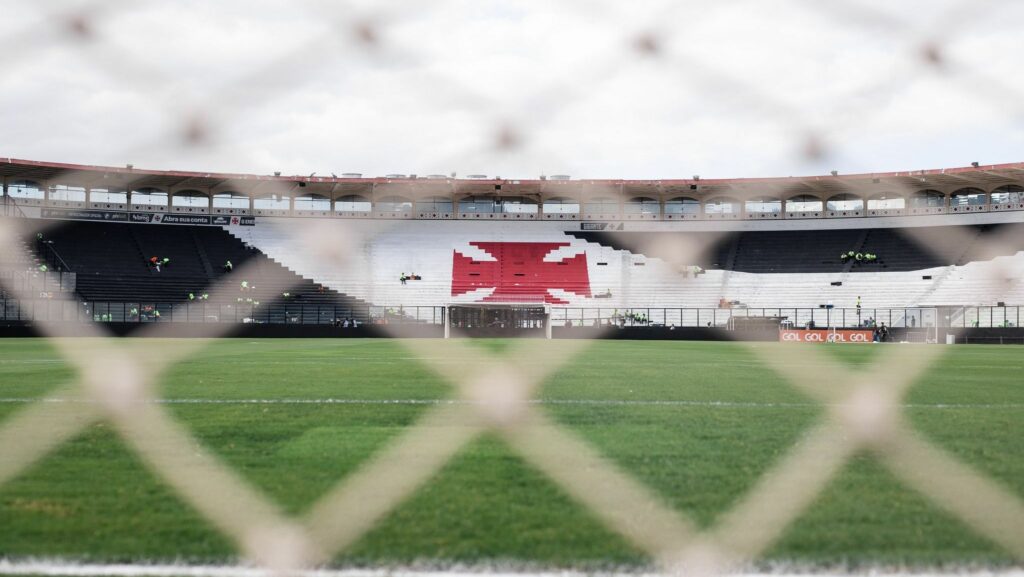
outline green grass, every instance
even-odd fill
[[[547,404],[541,408],[703,527],[713,525],[822,415],[822,408],[757,362],[742,344],[719,343],[601,341],[552,377],[536,395],[547,400],[698,401],[740,403],[744,405]],[[496,437],[485,434],[459,453],[443,470],[335,561],[339,564],[480,563],[510,562],[545,567],[597,567],[641,565],[649,560]],[[227,562],[237,555],[232,545],[149,471],[105,423],[98,423],[0,488],[0,557],[56,557],[98,561],[150,562],[176,560]],[[300,514],[430,408],[414,404],[177,404],[166,407],[204,444],[289,513]],[[1010,555],[892,477],[867,453],[856,457],[765,555],[764,561],[816,565],[998,566],[1016,562]],[[161,397],[200,399],[442,399],[454,395],[453,388],[392,340],[217,340],[164,376]],[[1014,347],[957,346],[908,392],[906,412],[917,431],[1024,499],[1024,387],[1020,385],[1021,349]],[[0,340],[0,398],[37,398],[73,381],[75,374],[43,340]],[[877,346],[827,347],[855,370],[870,362]],[[0,402],[0,425],[27,405]],[[494,352],[507,348],[507,341],[473,343]]]

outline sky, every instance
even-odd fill
[[[0,157],[160,169],[299,175],[476,174],[515,179],[565,173],[575,178],[718,178],[896,171],[1024,161],[1024,33],[1024,2],[987,0],[718,0],[714,1],[480,0],[389,1],[149,0],[4,0],[0,31]]]

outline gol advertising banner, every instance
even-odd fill
[[[873,330],[838,330],[834,332],[827,330],[780,330],[780,342],[827,342],[850,343],[869,343],[873,341]]]

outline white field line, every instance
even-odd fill
[[[458,399],[365,399],[321,398],[305,399],[299,398],[235,399],[187,398],[160,398],[135,401],[140,403],[164,405],[373,405],[484,405],[486,401]],[[667,400],[567,399],[532,399],[524,401],[505,401],[532,405],[633,406],[664,406],[726,408],[793,408],[842,407],[847,405],[842,404],[810,403],[709,401]],[[975,404],[939,403],[930,404],[906,403],[897,406],[910,409],[1024,409],[1024,403],[987,404],[979,403]],[[92,404],[100,401],[89,398],[55,397],[0,397],[0,404],[56,403],[60,404],[69,403]]]
[[[64,561],[14,561],[0,560],[0,575],[31,575],[77,577],[274,577],[280,575],[269,570],[245,565],[125,564],[82,564]],[[623,571],[588,572],[568,570],[540,571],[467,567],[450,570],[423,570],[396,568],[362,569],[317,569],[289,571],[288,575],[294,577],[471,577],[476,576],[499,577],[661,577],[660,574]],[[919,571],[873,569],[868,572],[872,577],[946,577],[950,576],[981,577],[1024,577],[1024,570],[1018,569],[997,570]],[[804,572],[798,571],[772,571],[765,572],[741,572],[729,574],[730,577],[832,577],[852,574],[841,570],[832,572],[820,570]]]
[[[411,362],[429,362],[446,365],[468,365],[491,364],[490,359],[459,357],[435,358],[408,356],[381,356],[355,357],[338,356],[330,358],[306,358],[283,360],[262,360],[259,364],[268,366],[283,365],[293,366],[300,361],[303,366],[315,365],[342,366],[355,364],[360,365],[396,365]],[[58,358],[51,359],[0,359],[0,365],[35,365],[66,364],[66,360]],[[698,367],[721,368],[721,361],[688,361],[688,366],[691,370]],[[756,360],[737,359],[728,361],[729,366],[740,366],[763,367],[763,363]],[[956,369],[973,370],[991,370],[994,365],[974,364],[957,364]],[[830,365],[818,364],[809,362],[793,365],[807,369],[821,369],[830,368]],[[588,366],[592,367],[618,363],[616,361],[593,359],[588,361]],[[1024,366],[1008,365],[998,365],[1001,370],[1024,370]],[[205,361],[214,362],[216,358],[205,359]]]

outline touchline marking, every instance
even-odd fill
[[[173,405],[334,405],[486,405],[487,401],[459,399],[360,399],[326,398],[307,399],[295,398],[265,399],[156,398],[135,400],[139,403]],[[642,400],[614,399],[530,399],[523,401],[500,401],[538,405],[625,406],[664,406],[726,408],[806,408],[847,406],[842,403],[737,402],[733,401]],[[989,404],[923,403],[904,403],[897,406],[910,409],[1024,409],[1024,403]],[[63,403],[95,404],[101,401],[89,398],[51,397],[0,397],[0,404]]]
[[[125,564],[84,564],[56,561],[14,561],[0,560],[0,575],[36,575],[72,577],[272,577],[280,574],[268,569],[243,565]],[[398,568],[362,569],[317,569],[291,570],[286,574],[301,577],[470,577],[474,576],[505,577],[662,577],[660,573],[623,571],[586,572],[575,570],[525,571],[510,568],[469,567],[456,570],[419,570]],[[1024,570],[1017,569],[1001,570],[955,570],[946,572],[934,571],[888,571],[883,569],[870,571],[873,577],[944,577],[948,576],[979,577],[1024,577]],[[742,572],[730,573],[728,577],[833,577],[843,573],[824,570],[796,571]]]

